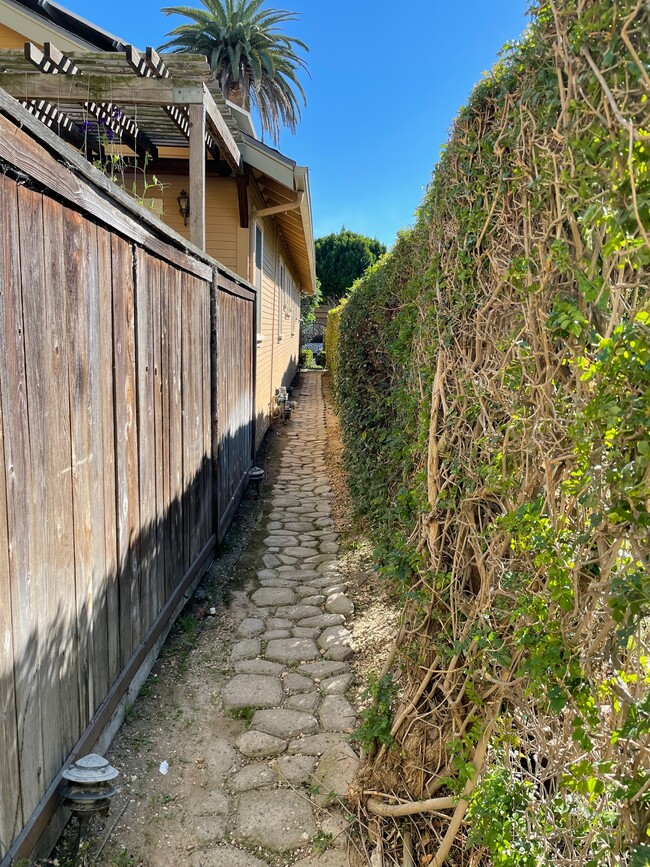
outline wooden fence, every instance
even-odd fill
[[[149,217],[0,92],[0,550],[0,860],[28,851],[52,811],[60,768],[79,750],[87,751],[170,618],[190,581],[204,569],[235,512],[252,461],[255,322],[253,290]]]

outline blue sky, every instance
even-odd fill
[[[399,229],[410,225],[453,119],[481,74],[492,66],[503,43],[519,38],[525,28],[527,0],[348,0],[269,0],[268,6],[299,12],[301,16],[288,32],[304,40],[311,48],[308,59],[311,78],[303,78],[308,102],[298,134],[284,133],[280,148],[300,164],[310,166],[315,237],[346,228],[376,237],[390,247]],[[108,4],[82,0],[59,0],[68,8],[141,48],[162,43],[168,30],[181,20],[164,16],[160,11],[161,0],[112,0]],[[189,5],[199,5],[198,0],[184,0]],[[166,0],[178,6],[183,0]]]

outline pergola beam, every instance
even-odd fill
[[[243,161],[241,153],[226,123],[206,85],[203,83],[204,104],[209,124],[221,151],[226,161],[237,177],[243,173]]]
[[[190,241],[200,249],[205,251],[205,199],[206,177],[205,142],[205,109],[203,105],[190,105],[189,110],[190,127],[189,132],[189,178],[190,212],[189,216],[190,230]]]
[[[203,103],[203,83],[197,84],[196,79],[154,78],[136,78],[132,75],[99,75],[93,74],[71,75],[39,75],[35,73],[12,73],[4,73],[0,78],[0,86],[11,94],[15,94],[23,99],[84,104],[89,99],[125,104],[148,106],[187,105]]]
[[[45,42],[42,52],[36,45],[28,41],[24,43],[24,55],[26,59],[42,72],[53,74],[60,73],[70,75],[75,75],[79,74],[79,69],[74,62],[60,51],[50,42]]]
[[[140,130],[134,120],[124,114],[120,108],[112,103],[104,103],[86,102],[83,107],[98,120],[104,122],[106,126],[114,131],[121,141],[141,156],[147,155],[154,160],[158,160],[158,149],[144,132]]]
[[[21,104],[37,119],[43,123],[49,128],[56,127],[56,133],[79,149],[83,148],[85,142],[85,138],[83,134],[76,124],[66,115],[53,105],[49,103],[41,101],[33,101],[21,100]]]

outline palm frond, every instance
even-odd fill
[[[300,71],[308,72],[306,61],[299,52],[309,52],[304,41],[281,32],[283,26],[298,19],[299,14],[285,10],[263,8],[265,0],[201,0],[203,9],[185,6],[163,7],[165,15],[181,15],[193,22],[179,25],[168,33],[169,40],[160,46],[160,50],[188,51],[206,54],[215,78],[227,98],[237,98],[237,92],[247,108],[251,103],[258,109],[263,130],[277,143],[281,126],[286,126],[294,132],[301,115],[300,104],[306,105],[306,96],[298,77]]]

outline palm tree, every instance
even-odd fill
[[[249,110],[252,104],[258,110],[263,128],[277,144],[281,125],[287,126],[294,133],[301,114],[300,103],[306,106],[306,96],[297,76],[299,69],[308,69],[305,60],[297,54],[297,49],[309,50],[302,40],[284,35],[277,26],[297,19],[298,15],[284,10],[261,9],[264,0],[201,0],[204,9],[184,6],[165,7],[161,10],[167,15],[178,14],[190,19],[192,23],[181,24],[166,35],[172,37],[159,48],[180,52],[194,52],[206,55],[214,76],[226,98]]]

